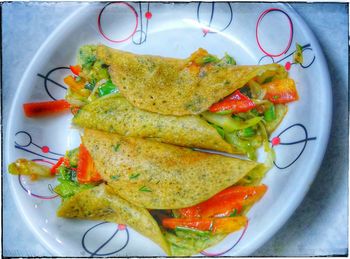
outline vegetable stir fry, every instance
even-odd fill
[[[108,71],[108,66],[101,61],[96,58],[96,47],[92,46],[84,46],[79,50],[78,61],[79,64],[74,66],[70,66],[73,75],[70,75],[65,78],[64,81],[68,87],[68,91],[66,97],[67,101],[73,106],[80,107],[98,98],[109,94],[118,92],[117,86],[113,84],[110,78]]]

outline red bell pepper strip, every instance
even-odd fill
[[[237,89],[234,93],[226,97],[222,100],[217,103],[213,104],[209,109],[210,112],[215,112],[230,111],[233,113],[237,113],[246,112],[252,109],[256,106],[254,102],[248,97],[244,95],[238,90]]]
[[[80,65],[78,65],[72,66],[71,64],[70,69],[72,72],[74,74],[78,76],[79,76],[80,73],[82,69]]]
[[[65,162],[66,158],[65,157],[61,157],[56,164],[52,166],[51,170],[51,174],[53,175],[57,174],[57,170],[63,163],[67,163]]]
[[[208,217],[212,217],[219,216],[221,217],[228,216],[235,211],[239,214],[244,206],[250,205],[258,201],[264,195],[267,190],[267,185],[261,185],[259,186],[233,186],[226,189],[217,194],[208,200],[198,204],[191,207],[179,209],[179,213],[183,218]]]
[[[298,100],[299,98],[296,88],[294,80],[287,78],[288,79],[283,79],[275,80],[265,84],[261,85],[262,88],[266,90],[265,100],[266,99],[267,99],[273,103],[276,104],[283,104],[294,101]]]
[[[91,177],[91,181],[93,182],[97,182],[101,180],[102,179],[100,175],[96,169],[92,171]]]
[[[69,103],[63,99],[61,100],[50,101],[44,102],[29,103],[23,104],[23,106],[24,112],[27,117],[36,117],[50,115],[56,114],[61,112],[68,111],[70,107]]]
[[[96,170],[94,165],[93,160],[90,154],[84,145],[81,144],[79,148],[79,157],[77,171],[77,176],[78,182],[83,183],[95,182],[101,180],[101,178],[99,174]]]
[[[247,222],[247,218],[244,216],[236,216],[238,217],[216,218],[164,218],[162,221],[162,225],[166,228],[171,229],[175,229],[178,227],[189,228],[204,231],[211,231],[214,233],[230,233],[236,231],[245,226]]]

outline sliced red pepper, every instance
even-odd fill
[[[65,158],[63,157],[61,157],[56,164],[52,166],[51,170],[51,174],[54,175],[57,173],[57,170],[60,165],[64,162]]]
[[[214,233],[230,233],[236,231],[245,226],[247,222],[247,218],[244,216],[236,216],[238,217],[216,218],[164,218],[162,221],[162,225],[166,228],[171,229],[175,229],[178,227],[189,228],[204,231],[211,231]]]
[[[72,66],[71,64],[70,68],[73,74],[77,75],[78,77],[82,69],[80,65],[78,65]]]
[[[166,228],[170,229],[174,229],[177,227],[184,227],[191,228],[204,231],[210,230],[212,225],[213,219],[207,218],[164,218],[162,221],[162,225]]]
[[[70,107],[70,105],[66,100],[62,99],[62,100],[49,101],[45,102],[27,103],[23,105],[24,112],[27,117],[35,117],[51,115],[59,113],[66,111],[68,111]]]
[[[250,205],[258,201],[264,195],[267,190],[267,185],[261,185],[259,186],[233,186],[226,189],[217,194],[208,200],[198,204],[191,207],[179,209],[179,212],[182,218],[207,217],[213,217],[217,216],[221,217],[228,216],[235,211],[238,213],[240,213],[243,207]]]
[[[58,173],[57,169],[63,164],[66,166],[64,167],[70,167],[70,163],[68,158],[64,157],[61,157],[56,164],[52,166],[51,170],[51,174],[54,175]],[[72,167],[71,169],[73,169]]]
[[[102,179],[100,175],[96,169],[92,172],[91,177],[91,181],[96,182],[100,181]]]
[[[95,182],[101,180],[101,178],[99,174],[95,168],[93,160],[90,154],[84,145],[81,144],[79,148],[79,157],[77,171],[77,178],[80,183],[84,183]]]
[[[69,168],[70,167],[70,163],[69,159],[65,157],[63,162],[65,166],[65,167]]]
[[[248,97],[243,94],[238,90],[237,89],[234,93],[226,97],[222,100],[217,103],[213,104],[209,109],[210,112],[215,112],[230,111],[233,113],[237,113],[246,112],[252,109],[256,106],[254,102]]]
[[[299,98],[298,94],[294,80],[288,78],[286,79],[281,79],[275,80],[265,84],[261,85],[262,88],[266,90],[265,100],[266,99],[267,99],[273,103],[278,104],[283,104],[298,100]]]

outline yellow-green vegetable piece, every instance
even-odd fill
[[[33,175],[41,177],[52,177],[51,171],[50,170],[51,168],[47,166],[39,164],[33,161],[21,158],[22,159],[18,159],[14,162],[9,165],[8,168],[9,173],[15,175]]]

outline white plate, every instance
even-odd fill
[[[44,119],[28,119],[23,115],[22,104],[28,102],[63,98],[65,90],[61,88],[64,76],[69,75],[68,64],[74,64],[79,46],[91,43],[101,43],[109,46],[134,52],[176,57],[186,57],[201,46],[211,53],[221,56],[226,52],[233,55],[239,64],[259,64],[275,62],[286,66],[297,85],[300,100],[289,105],[289,111],[283,122],[269,139],[275,143],[278,136],[281,144],[274,146],[277,154],[276,166],[269,171],[263,182],[270,188],[265,196],[248,214],[249,224],[245,230],[232,234],[218,245],[205,251],[207,255],[249,255],[266,241],[283,225],[299,204],[308,190],[316,174],[322,160],[328,140],[331,120],[331,87],[326,63],[321,50],[314,36],[307,26],[291,7],[280,4],[216,3],[165,4],[155,3],[97,3],[84,5],[60,25],[47,40],[36,54],[23,77],[12,106],[8,128],[8,136],[6,150],[10,162],[20,157],[46,160],[42,163],[52,163],[68,149],[75,147],[79,144],[79,133],[70,127],[71,115],[67,115]],[[56,183],[30,183],[23,178],[21,182],[17,177],[11,177],[11,189],[24,218],[41,242],[55,255],[71,256],[110,255],[117,256],[164,255],[163,251],[156,245],[130,228],[117,224],[86,221],[67,220],[55,217],[55,211],[61,201],[51,193],[48,187]],[[304,64],[293,64],[293,55],[297,42],[303,46]]]

